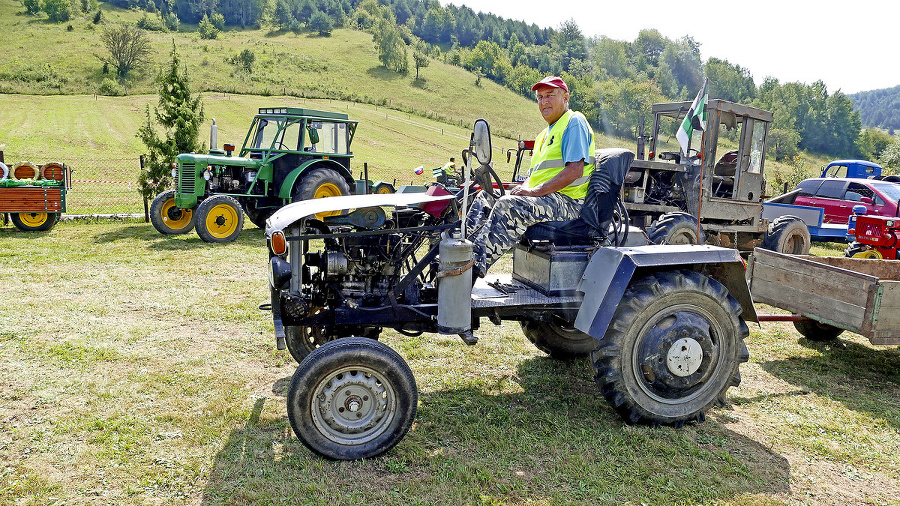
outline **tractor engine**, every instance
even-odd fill
[[[319,251],[307,253],[305,261],[310,282],[318,293],[314,294],[314,298],[328,297],[328,287],[334,288],[341,298],[361,306],[372,305],[386,296],[397,271],[397,267],[390,255],[391,248],[399,239],[394,236],[359,236],[336,240],[325,240],[325,248]]]

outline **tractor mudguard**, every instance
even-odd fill
[[[292,192],[296,182],[304,172],[312,166],[330,168],[336,171],[346,180],[352,191],[356,189],[356,183],[349,171],[342,165],[332,160],[324,159],[313,159],[302,164],[288,174],[279,190],[278,197],[284,199],[290,200]]]
[[[602,339],[629,284],[639,270],[651,271],[670,270],[681,268],[699,271],[721,283],[740,304],[743,310],[742,317],[745,321],[758,321],[750,292],[744,275],[745,267],[738,251],[733,249],[702,245],[653,245],[630,248],[600,248],[592,256],[584,272],[579,288],[584,297],[575,321],[575,328],[597,339]]]

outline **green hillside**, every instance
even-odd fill
[[[167,61],[173,42],[187,68],[195,90],[245,94],[344,99],[355,102],[383,105],[393,109],[460,125],[469,125],[480,116],[489,119],[496,132],[512,137],[529,136],[542,125],[533,102],[487,79],[476,86],[476,77],[463,69],[433,60],[422,72],[423,80],[415,81],[414,75],[403,76],[381,67],[370,34],[352,30],[336,29],[331,37],[266,30],[229,30],[212,40],[205,40],[191,32],[164,33],[148,32],[154,53],[153,64],[123,83],[128,95],[156,93],[153,76]],[[103,4],[104,23],[96,27],[87,17],[59,24],[25,15],[23,6],[16,0],[0,0],[0,30],[15,37],[0,37],[0,52],[7,56],[0,63],[0,93],[51,94],[97,94],[104,79],[113,77],[102,73],[103,65],[97,57],[106,51],[100,37],[105,25],[137,21],[142,13],[119,9]],[[245,49],[254,52],[255,60],[251,73],[225,62]]]

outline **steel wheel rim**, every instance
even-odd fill
[[[341,196],[342,194],[340,188],[336,185],[332,183],[325,183],[317,188],[313,196],[314,199]],[[319,213],[315,215],[320,220],[326,217],[340,214],[340,211],[330,211],[328,212]]]
[[[883,259],[883,257],[879,251],[875,250],[868,250],[862,251],[856,253],[852,256],[853,258],[872,259]]]
[[[383,434],[392,423],[396,415],[397,407],[397,396],[390,384],[380,372],[365,366],[347,366],[330,373],[315,386],[310,402],[310,409],[313,422],[320,433],[330,441],[343,445],[361,445],[374,440]]]
[[[163,205],[160,213],[162,218],[163,223],[173,229],[180,229],[190,224],[192,217],[192,210],[188,209],[182,209],[178,208],[175,204],[174,198],[166,200],[166,201]],[[178,212],[174,209],[179,209],[180,211],[180,218],[174,219],[172,217],[173,215],[177,216]]]
[[[20,219],[23,224],[29,227],[38,227],[44,225],[48,220],[48,213],[20,213],[19,216]]]
[[[231,235],[237,229],[238,215],[234,207],[227,204],[219,204],[214,206],[208,213],[205,221],[207,229],[211,235],[217,238],[225,238]]]
[[[712,382],[708,381],[722,362],[724,353],[721,337],[725,332],[710,312],[701,307],[690,304],[679,304],[666,308],[666,311],[658,313],[641,327],[639,334],[640,338],[635,340],[632,352],[632,372],[639,388],[648,396],[658,403],[675,405],[690,401],[704,394]],[[703,355],[701,363],[691,374],[684,376],[672,374],[667,365],[672,347],[681,343],[686,339],[700,345]],[[677,334],[677,326],[701,319],[708,327],[708,332],[693,332],[688,335]],[[647,337],[662,333],[658,337],[660,341],[672,340],[667,346],[662,344],[651,350],[646,349],[648,341]],[[648,378],[647,365],[651,357],[653,358],[651,369],[654,377],[652,381]],[[667,395],[656,385],[661,384],[674,391],[671,395]],[[666,329],[658,326],[671,322],[671,326]]]

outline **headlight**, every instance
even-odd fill
[[[203,172],[203,176],[206,181],[210,181],[212,177],[212,173],[211,170],[207,169]]]
[[[173,167],[171,174],[173,178],[177,178],[178,173],[177,168],[178,167]]]
[[[288,283],[292,276],[290,264],[284,260],[278,257],[270,257],[269,281],[271,286],[276,289],[280,289]]]

